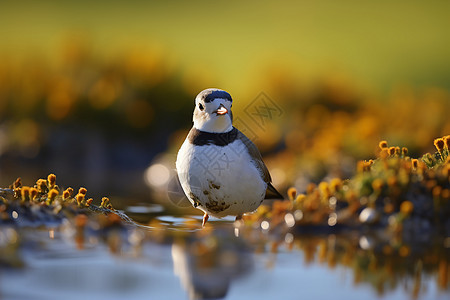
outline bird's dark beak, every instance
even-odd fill
[[[220,104],[219,108],[213,112],[216,113],[218,115],[223,115],[228,113],[228,111],[223,104]]]

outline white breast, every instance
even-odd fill
[[[228,215],[241,215],[244,213],[254,211],[260,204],[264,198],[267,185],[264,181],[259,171],[255,166],[244,144],[239,139],[223,147],[214,145],[194,146],[186,140],[183,144],[179,151],[176,164],[177,171],[181,184],[186,195],[192,204],[212,216],[221,217]]]

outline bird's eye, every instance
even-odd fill
[[[202,109],[203,111],[204,107],[200,102],[198,106],[201,111]]]

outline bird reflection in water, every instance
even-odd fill
[[[227,294],[230,285],[233,280],[248,273],[253,268],[253,259],[250,252],[244,244],[237,238],[232,236],[232,232],[219,231],[213,234],[201,232],[200,235],[193,238],[175,240],[172,246],[172,256],[174,267],[174,272],[180,279],[182,286],[187,292],[190,299],[213,299],[224,298]]]

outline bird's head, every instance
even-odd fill
[[[210,88],[202,91],[197,96],[195,100],[195,107],[193,117],[194,127],[199,130],[207,132],[221,133],[230,131],[232,128],[232,119],[233,119],[231,110],[232,104],[232,99],[230,94],[226,91],[214,88]]]

